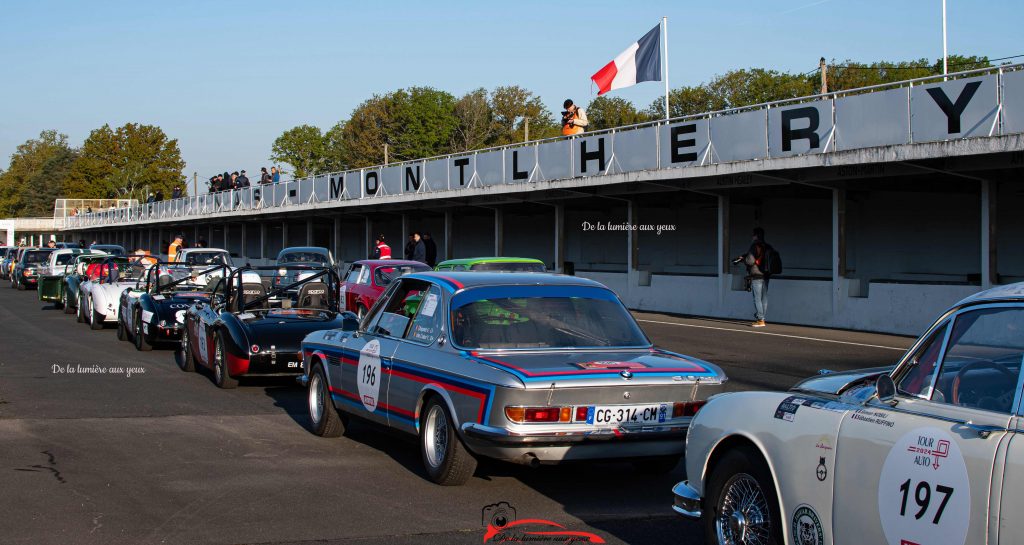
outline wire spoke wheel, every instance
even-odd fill
[[[426,446],[425,451],[428,463],[432,467],[436,468],[441,466],[447,453],[449,440],[448,433],[448,424],[444,409],[439,405],[434,405],[427,416],[424,430]]]
[[[772,530],[770,513],[766,496],[758,482],[753,476],[745,473],[736,473],[726,483],[719,499],[718,514],[714,522],[719,545],[764,545],[769,544]]]

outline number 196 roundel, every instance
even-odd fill
[[[363,405],[368,411],[372,412],[376,410],[379,397],[381,372],[380,345],[379,340],[371,340],[360,350],[359,363],[357,371],[358,389],[359,395]]]

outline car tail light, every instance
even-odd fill
[[[701,401],[681,402],[677,402],[673,404],[673,410],[672,417],[674,418],[695,416],[702,406],[706,405],[706,401],[700,400]]]
[[[507,418],[514,423],[539,423],[570,422],[573,414],[573,407],[505,407],[505,413]]]
[[[576,408],[575,412],[575,416],[574,421],[581,421],[586,422],[588,415],[588,407],[584,406]]]
[[[252,353],[258,353],[260,350],[260,346],[256,344],[253,344],[250,348]]]

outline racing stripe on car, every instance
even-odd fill
[[[546,372],[532,372],[510,363],[481,355],[475,351],[464,351],[460,353],[465,357],[502,368],[527,381],[534,380],[544,380],[554,377],[578,377],[587,378],[604,375],[609,376],[615,376],[619,375],[619,370],[594,369],[565,370]],[[630,368],[634,375],[641,374],[651,376],[671,376],[681,374],[707,376],[714,376],[715,373],[706,368],[691,362],[692,366],[675,368],[653,368],[649,369],[637,368]]]
[[[354,407],[365,410],[360,398],[357,394],[338,388],[332,386],[328,388],[334,399],[351,405]],[[415,424],[414,413],[403,409],[382,403],[378,403],[377,408],[382,410],[392,417],[409,422],[411,424]]]

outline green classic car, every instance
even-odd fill
[[[477,257],[473,258],[454,259],[443,261],[435,267],[435,271],[477,271],[500,272],[547,272],[543,261],[532,258],[504,257]]]
[[[40,301],[51,302],[58,308],[63,308],[66,314],[74,314],[78,299],[78,287],[85,279],[87,269],[89,265],[100,263],[108,255],[104,252],[93,250],[68,250],[58,250],[58,252],[74,252],[69,261],[52,265],[47,274],[40,276],[38,287],[38,296]],[[56,260],[60,260],[60,256],[51,256]]]

